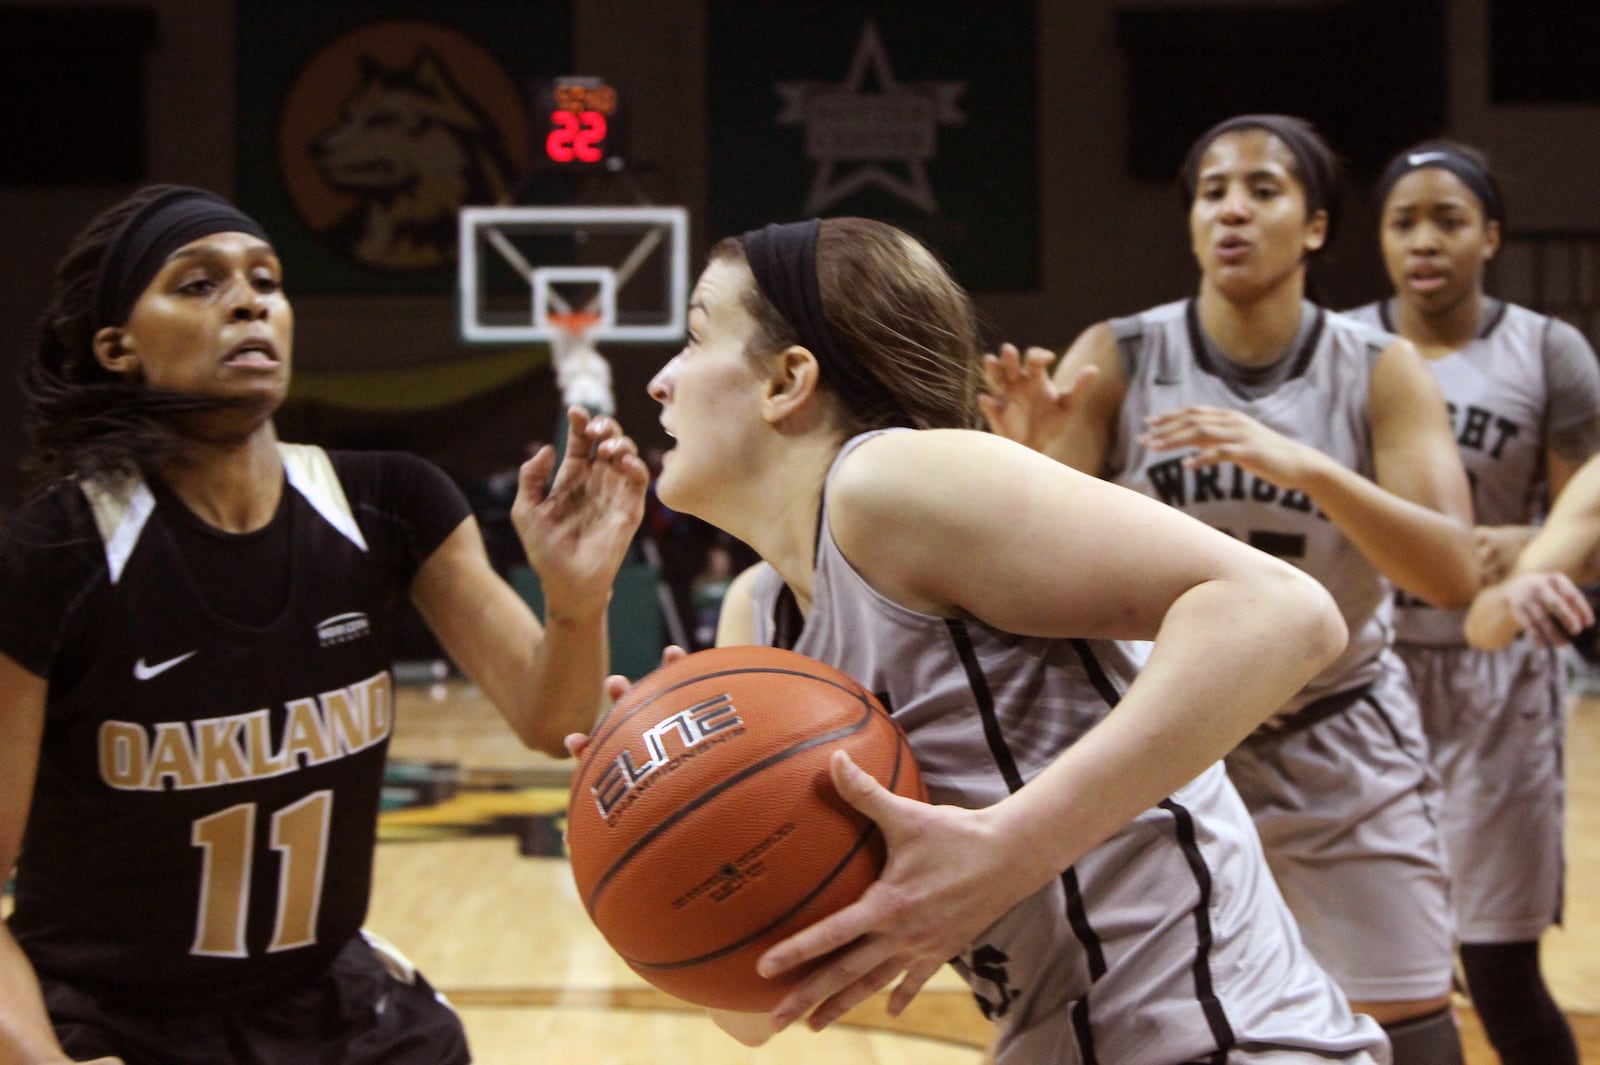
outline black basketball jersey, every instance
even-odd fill
[[[329,455],[316,448],[280,445],[288,481],[269,532],[287,538],[285,604],[273,619],[258,627],[231,620],[177,543],[178,501],[141,480],[59,489],[18,516],[0,589],[0,649],[50,682],[38,778],[18,869],[12,930],[38,971],[116,1000],[207,1003],[274,993],[323,965],[358,931],[366,913],[384,758],[392,723],[391,614],[422,562],[467,515],[466,501],[442,473],[410,455]],[[244,574],[270,556],[260,536],[214,533]]]

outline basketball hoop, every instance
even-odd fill
[[[557,380],[565,406],[579,405],[600,413],[615,414],[615,402],[612,390],[612,376],[609,364],[590,339],[590,333],[603,317],[598,311],[577,310],[547,313],[546,319],[553,328],[550,347]]]
[[[687,210],[681,207],[462,207],[459,217],[458,288],[458,332],[469,343],[555,342],[560,329],[554,317],[579,309],[599,312],[601,320],[591,326],[591,340],[631,343],[677,343],[683,336],[689,290]]]

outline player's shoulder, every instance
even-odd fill
[[[63,481],[27,501],[0,521],[0,649],[37,676],[47,676],[67,620],[73,612],[85,610],[89,591],[109,585],[110,569],[106,548],[87,499],[77,481]]]
[[[1376,300],[1359,306],[1336,311],[1330,310],[1329,314],[1338,314],[1344,318],[1370,328],[1392,333],[1393,329],[1389,322],[1386,300]]]
[[[102,544],[88,498],[75,480],[63,480],[29,497],[20,506],[0,517],[0,560],[12,564],[29,565],[46,558],[58,558],[65,554],[100,555]]]
[[[28,496],[15,508],[0,514],[0,529],[25,528],[43,528],[73,523],[87,513],[87,500],[77,481],[64,478]]]
[[[1324,330],[1332,336],[1349,336],[1375,353],[1383,351],[1399,344],[1407,348],[1413,347],[1386,325],[1382,317],[1381,303],[1374,303],[1343,311],[1326,309],[1324,313]]]
[[[473,512],[462,488],[441,467],[418,455],[400,451],[328,451],[324,460],[337,475],[337,483],[356,521],[370,542],[376,537],[418,561],[425,558]]]
[[[419,455],[410,452],[394,450],[330,450],[325,452],[327,459],[338,472],[342,481],[347,481],[350,487],[381,481],[386,478],[449,479],[438,465]]]
[[[1139,338],[1147,334],[1181,323],[1185,320],[1191,300],[1186,298],[1157,305],[1129,315],[1113,317],[1098,325],[1112,342],[1122,342]]]
[[[326,451],[327,460],[337,475],[342,488],[353,504],[363,504],[387,508],[401,507],[417,502],[428,504],[466,507],[465,497],[459,485],[438,465],[423,457],[410,452],[383,450]]]
[[[1556,316],[1544,314],[1514,305],[1508,305],[1508,315],[1513,309],[1534,316],[1541,321],[1544,330],[1546,347],[1553,349],[1559,348],[1579,350],[1593,354],[1593,347],[1585,333],[1569,321]]]

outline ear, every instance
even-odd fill
[[[1502,237],[1500,221],[1491,219],[1485,222],[1485,233],[1483,251],[1483,258],[1486,263],[1490,261],[1496,256],[1501,245]]]
[[[790,417],[807,406],[815,397],[819,383],[820,370],[815,356],[807,347],[793,345],[771,357],[771,373],[768,379],[763,404],[763,414],[769,423],[776,424]]]
[[[1304,247],[1307,254],[1314,253],[1321,249],[1327,240],[1329,220],[1329,215],[1326,209],[1319,209],[1310,215],[1307,222]]]
[[[93,338],[92,345],[96,359],[106,370],[119,375],[132,375],[138,368],[138,356],[133,352],[130,339],[125,329],[118,327],[105,327],[98,331]]]

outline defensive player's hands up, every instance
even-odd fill
[[[1195,452],[1182,460],[1186,468],[1205,468],[1228,461],[1281,488],[1300,489],[1317,464],[1332,461],[1317,450],[1283,436],[1240,411],[1206,406],[1192,406],[1149,416],[1140,442],[1158,452],[1192,447]]]
[[[609,704],[615,704],[636,683],[622,674],[614,674],[607,677],[604,683],[604,691]],[[589,736],[582,733],[571,733],[564,737],[564,744],[569,754],[576,758],[580,756],[589,743]],[[660,666],[665,666],[686,656],[685,649],[677,645],[668,645],[663,650]]]
[[[773,946],[758,962],[758,972],[769,978],[818,958],[823,963],[777,1005],[769,1016],[775,1031],[808,1014],[810,1028],[820,1030],[898,978],[889,1000],[890,1013],[897,1016],[944,963],[960,952],[1029,891],[1012,870],[1005,837],[992,830],[987,811],[931,805],[895,795],[858,767],[842,752],[835,752],[830,765],[834,786],[849,803],[874,821],[885,835],[888,856],[884,872],[859,900]]]
[[[1022,353],[1014,344],[1001,345],[998,353],[986,353],[983,358],[988,391],[979,395],[979,404],[992,432],[1040,451],[1062,432],[1083,395],[1087,393],[1099,373],[1098,367],[1083,366],[1064,389],[1052,379],[1051,368],[1056,358],[1055,353],[1042,347],[1030,347]]]
[[[1500,586],[1508,610],[1518,627],[1542,647],[1557,647],[1595,623],[1594,609],[1581,589],[1563,572],[1521,574],[1508,579]]]
[[[1504,579],[1518,556],[1537,530],[1530,526],[1475,526],[1473,530],[1474,544],[1480,572],[1480,579],[1484,586],[1496,583]]]
[[[609,600],[614,577],[642,519],[649,473],[634,444],[612,416],[592,416],[582,407],[569,408],[566,452],[547,495],[545,488],[556,460],[555,449],[547,444],[520,467],[518,491],[510,513],[530,563],[538,574],[549,611],[576,614],[603,609]]]

